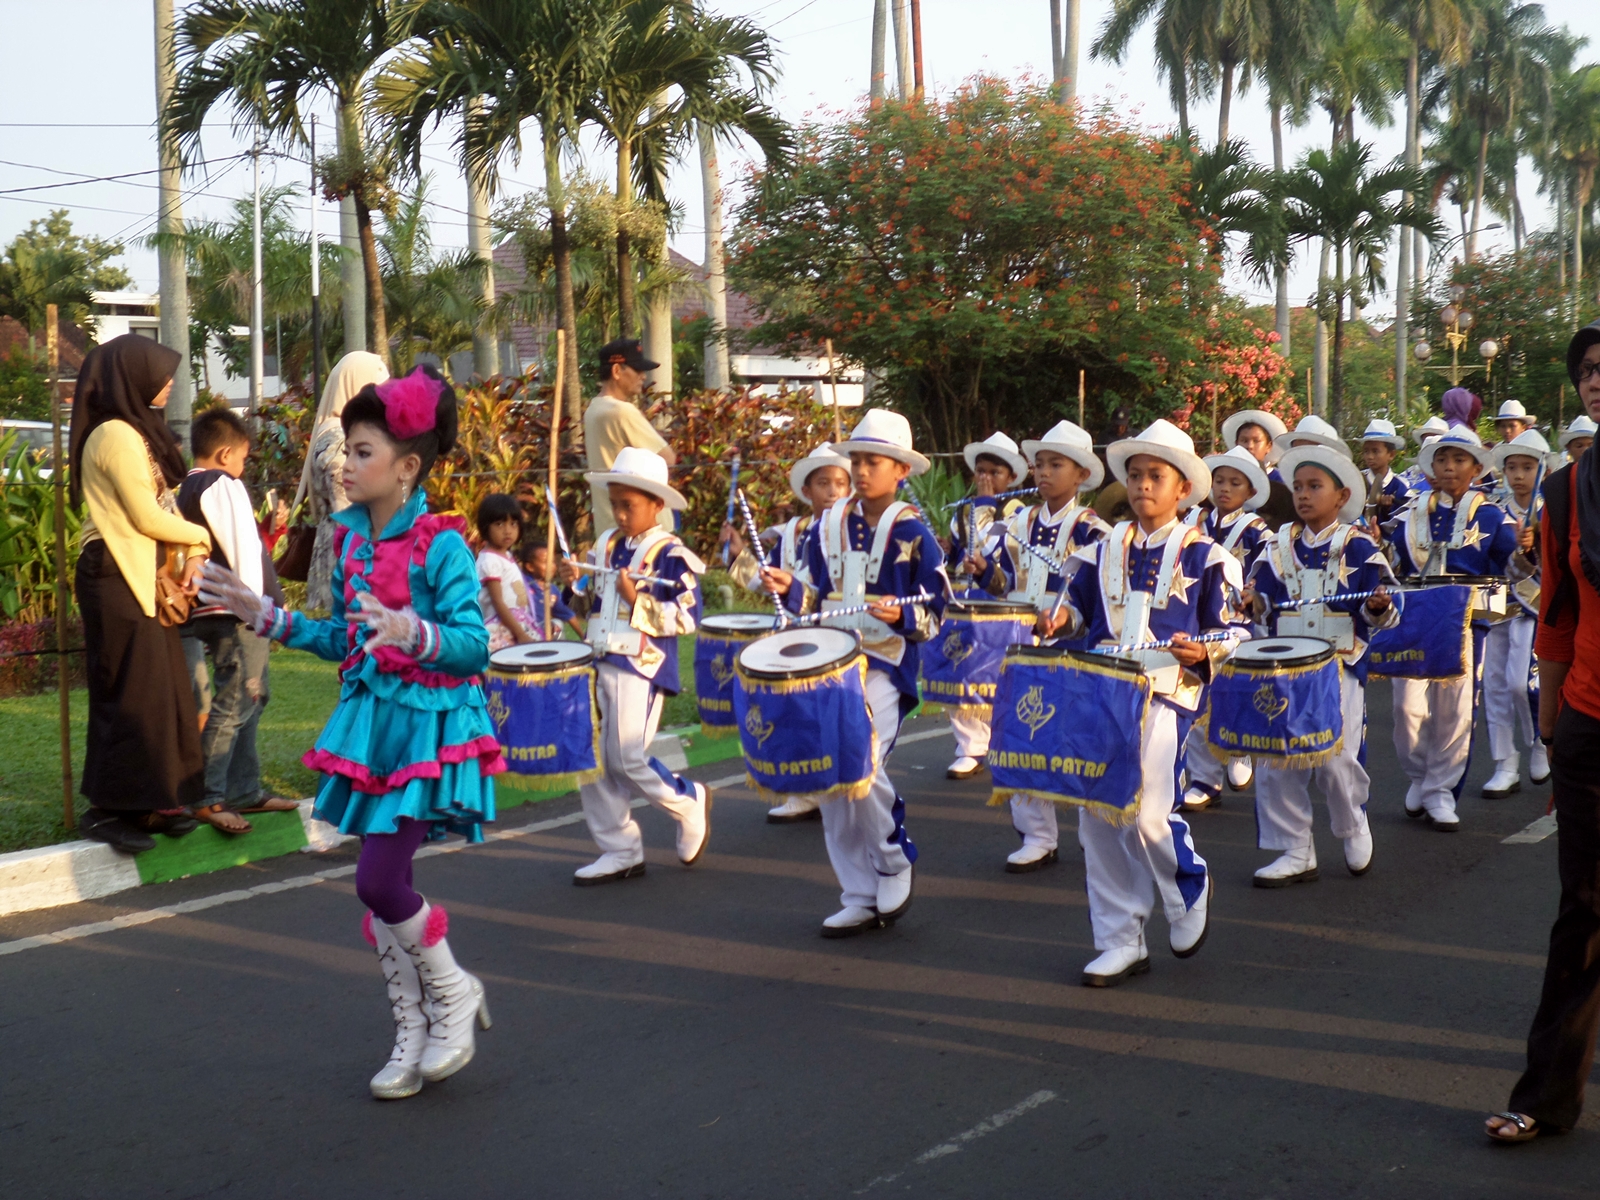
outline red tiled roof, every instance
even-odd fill
[[[58,323],[58,339],[61,376],[66,379],[74,379],[87,351],[87,334],[76,325],[62,318]],[[0,358],[9,357],[14,351],[26,355],[29,351],[29,329],[11,316],[0,316]],[[34,350],[42,369],[45,353],[45,332],[41,329],[34,337]]]

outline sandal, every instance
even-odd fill
[[[1514,1112],[1503,1112],[1490,1115],[1484,1126],[1485,1133],[1492,1142],[1514,1144],[1532,1140],[1539,1137],[1546,1132],[1545,1127],[1534,1118]],[[1487,1122],[1497,1120],[1503,1122],[1497,1126],[1491,1126]],[[1515,1133],[1508,1134],[1502,1131],[1515,1128]]]
[[[196,819],[209,825],[220,833],[231,836],[245,834],[252,831],[252,825],[222,803],[194,808],[190,811]]]
[[[237,810],[242,813],[289,812],[298,810],[299,806],[298,802],[285,798],[272,796],[260,799],[257,803]]]

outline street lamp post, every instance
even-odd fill
[[[1461,348],[1470,340],[1472,327],[1477,323],[1474,314],[1464,308],[1465,288],[1458,284],[1450,288],[1451,300],[1439,314],[1441,322],[1445,327],[1444,337],[1450,351],[1450,364],[1429,364],[1435,350],[1427,340],[1418,341],[1413,351],[1422,371],[1438,371],[1448,376],[1452,387],[1458,387],[1465,375],[1476,373],[1479,368],[1462,364],[1460,357]],[[1502,350],[1500,342],[1493,338],[1486,338],[1476,347],[1483,362],[1481,369],[1487,380],[1491,376],[1493,363]],[[1424,385],[1423,392],[1426,401],[1428,389]]]

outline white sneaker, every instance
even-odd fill
[[[1253,878],[1254,886],[1262,888],[1280,888],[1303,882],[1314,881],[1320,877],[1314,845],[1309,839],[1302,846],[1285,852],[1271,863],[1257,870]]]
[[[1026,844],[1007,857],[1005,870],[1009,873],[1027,873],[1039,870],[1058,861],[1058,852],[1056,848]]]
[[[982,764],[976,759],[970,756],[963,755],[955,759],[947,769],[947,778],[954,779],[966,779],[976,774],[981,768]]]
[[[1520,753],[1498,761],[1494,773],[1481,789],[1481,795],[1487,798],[1503,798],[1519,791],[1521,787],[1520,772]]]
[[[1185,789],[1180,806],[1184,812],[1197,812],[1208,808],[1217,802],[1217,795],[1208,791],[1197,784],[1191,784]]]
[[[825,938],[846,938],[880,927],[878,912],[871,908],[856,906],[848,906],[827,918],[822,922],[821,935]]]
[[[808,798],[789,797],[779,806],[769,809],[766,818],[767,822],[773,824],[785,824],[820,818],[820,807],[816,801]]]
[[[1423,817],[1427,810],[1421,795],[1421,783],[1414,782],[1409,785],[1404,802],[1406,816],[1415,819]]]
[[[1208,871],[1205,890],[1192,908],[1182,918],[1169,924],[1169,945],[1175,957],[1186,958],[1195,955],[1203,945],[1209,932],[1209,903],[1213,888],[1213,879]]]
[[[711,826],[710,817],[713,799],[712,790],[697,781],[695,785],[698,801],[687,815],[680,820],[676,843],[678,857],[684,865],[692,865],[701,857],[709,841]]]
[[[1536,740],[1530,751],[1529,772],[1530,782],[1535,785],[1542,785],[1550,779],[1551,769],[1548,754],[1548,749],[1542,741]]]
[[[1142,940],[1137,943],[1105,951],[1083,968],[1082,985],[1090,987],[1111,987],[1130,977],[1149,972],[1150,966],[1148,954]]]
[[[911,902],[915,870],[914,864],[895,875],[880,875],[878,879],[877,896],[877,911],[880,921],[885,924],[891,923],[903,915]]]
[[[1460,821],[1455,809],[1454,800],[1447,791],[1442,797],[1436,797],[1425,805],[1429,821],[1433,828],[1442,832],[1454,832],[1459,829]]]
[[[1343,839],[1345,861],[1348,869],[1352,875],[1359,876],[1367,872],[1370,868],[1373,852],[1373,841],[1369,827],[1356,835]]]
[[[1232,790],[1241,791],[1250,786],[1254,775],[1254,767],[1252,759],[1247,756],[1230,758],[1227,764],[1226,771],[1227,782]]]
[[[645,864],[641,855],[636,857],[623,852],[607,852],[591,863],[574,871],[574,886],[593,886],[641,876],[645,873]]]

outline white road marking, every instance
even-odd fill
[[[1555,833],[1557,829],[1557,820],[1554,812],[1540,817],[1519,831],[1503,839],[1502,844],[1518,845],[1538,843]]]
[[[1050,1090],[1040,1090],[1008,1109],[989,1117],[975,1126],[920,1154],[912,1160],[910,1166],[920,1166],[962,1150],[969,1144],[998,1130],[1034,1109],[1056,1099],[1058,1094]],[[858,1196],[878,1185],[891,1182],[903,1175],[903,1171],[874,1179],[856,1192]]]
[[[103,921],[85,924],[0,943],[0,956],[97,935],[266,895],[318,884],[324,881],[353,875],[356,867],[349,865],[301,876],[265,883],[246,889],[235,890],[155,908],[128,913]],[[485,842],[513,839],[579,823],[584,819],[581,811],[510,830],[495,831],[485,835]],[[416,858],[460,852],[472,844],[464,842],[426,845],[417,851]],[[951,734],[947,727],[914,733],[899,739],[897,744],[901,745]],[[746,775],[742,772],[706,782],[710,788],[731,787],[746,783]],[[646,800],[634,800],[631,807],[638,808],[648,805]]]

